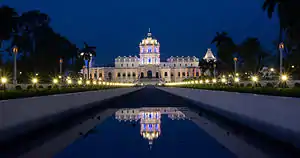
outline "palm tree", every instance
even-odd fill
[[[227,67],[229,71],[231,71],[233,67],[233,54],[234,54],[236,50],[236,46],[231,37],[230,38],[226,32],[220,32],[222,33],[217,32],[216,35],[211,42],[211,44],[215,43],[217,48],[217,56],[220,61],[222,61],[224,67]]]

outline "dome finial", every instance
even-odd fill
[[[152,34],[151,33],[151,28],[149,28],[148,34],[149,38]]]

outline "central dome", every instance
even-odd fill
[[[160,45],[158,41],[154,38],[152,37],[152,33],[150,32],[150,28],[148,34],[147,32],[147,37],[142,40],[142,42],[140,42],[140,46],[159,46]]]

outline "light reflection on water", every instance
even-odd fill
[[[204,131],[200,129],[197,125],[187,118],[185,113],[180,108],[139,108],[137,109],[121,109],[115,112],[114,117],[108,117],[103,123],[98,125],[90,132],[77,140],[55,156],[55,158],[100,157],[140,157],[141,154],[144,157],[192,157],[196,156],[205,157],[217,157],[228,158],[237,157],[231,152],[225,148]]]
[[[158,138],[161,134],[161,115],[167,115],[169,119],[174,120],[174,119],[178,120],[182,120],[185,119],[185,114],[181,112],[178,108],[172,108],[168,107],[170,108],[146,108],[126,109],[122,109],[118,110],[115,114],[115,118],[120,121],[138,122],[139,120],[140,128],[140,134],[144,139],[148,140],[149,148],[152,149],[153,141]]]

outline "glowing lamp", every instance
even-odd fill
[[[86,84],[89,85],[90,83],[90,81],[86,81]]]
[[[68,79],[67,82],[68,84],[72,84],[72,80],[70,79]]]
[[[209,83],[209,80],[207,79],[206,78],[205,83]]]
[[[8,83],[7,82],[7,78],[6,77],[2,77],[1,79],[1,83],[4,84]]]
[[[252,80],[253,82],[257,82],[258,81],[258,77],[256,76],[252,76]]]
[[[77,82],[79,86],[80,85],[82,84],[82,80],[78,80]]]
[[[98,83],[95,81],[93,81],[93,84],[96,85]]]
[[[32,81],[33,85],[34,84],[38,83],[38,79],[37,78],[33,78]]]
[[[213,79],[212,82],[215,83],[218,81],[215,79]]]
[[[224,79],[223,77],[221,80],[222,83],[225,83],[226,81],[225,77]]]
[[[281,78],[282,81],[287,81],[288,80],[288,76],[286,75],[282,75]]]
[[[274,68],[271,68],[270,71],[273,72],[274,72]]]
[[[284,43],[282,41],[279,45],[279,49],[284,49]]]
[[[54,78],[56,79],[53,79],[53,83],[56,84],[58,83],[58,79]]]
[[[234,82],[238,83],[240,80],[237,76],[234,80]]]

